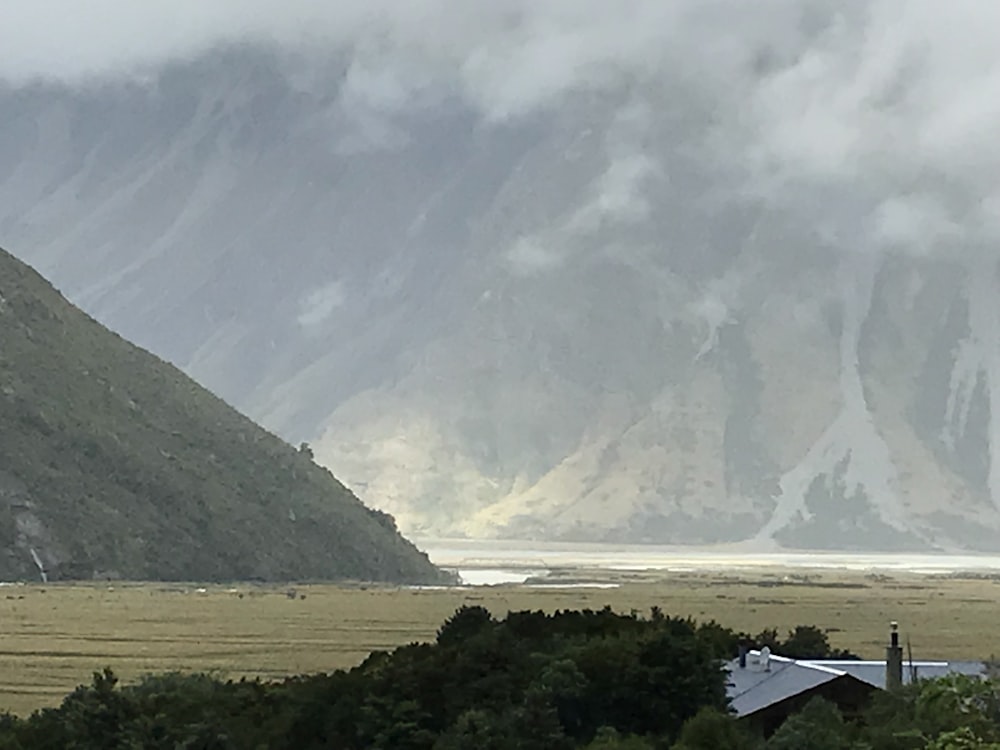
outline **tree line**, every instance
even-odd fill
[[[222,680],[206,675],[157,674],[123,687],[109,669],[95,675],[91,684],[77,688],[58,707],[40,710],[28,717],[0,716],[0,750],[168,749],[219,750],[254,748],[421,750],[727,750],[934,750],[1000,747],[1000,701],[993,682],[957,678],[921,683],[897,692],[878,695],[864,714],[847,722],[831,704],[811,702],[766,739],[729,714],[724,663],[744,646],[770,646],[775,652],[801,658],[852,658],[851,654],[831,648],[824,631],[806,625],[781,636],[773,629],[752,635],[687,618],[667,617],[655,607],[647,617],[610,611],[513,612],[498,620],[482,607],[462,607],[441,626],[433,643],[414,643],[389,652],[375,652],[354,669],[267,682],[259,680]]]

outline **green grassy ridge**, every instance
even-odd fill
[[[323,467],[249,420],[169,364],[117,336],[70,304],[41,275],[0,249],[0,579],[39,578],[31,548],[41,557],[51,578],[86,578],[106,574],[133,579],[176,580],[265,580],[350,579],[423,582],[441,580],[441,573],[397,531],[391,517],[367,508]]]

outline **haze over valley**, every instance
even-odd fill
[[[404,533],[420,536],[685,544],[752,542],[755,549],[996,551],[1000,546],[1000,153],[993,144],[1000,111],[1000,7],[980,2],[625,1],[414,2],[262,3],[149,1],[142,13],[106,0],[116,19],[85,39],[73,33],[71,16],[37,30],[54,3],[41,2],[0,31],[0,239],[100,322],[163,357],[287,441],[309,443],[316,457],[368,504],[392,513]]]

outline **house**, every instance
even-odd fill
[[[760,651],[748,651],[726,666],[730,674],[728,689],[731,706],[737,717],[755,725],[766,735],[771,734],[790,715],[801,709],[812,698],[821,697],[837,705],[847,717],[858,712],[868,703],[872,693],[878,688],[844,670],[807,661],[771,655],[765,647]]]
[[[741,650],[739,657],[726,664],[729,674],[728,693],[735,716],[757,725],[765,734],[770,734],[791,714],[798,710],[814,697],[821,697],[836,704],[847,717],[863,709],[874,690],[892,688],[919,679],[941,677],[949,674],[984,675],[985,665],[981,662],[909,661],[904,665],[896,624],[892,623],[886,661],[810,660],[798,660],[771,654],[766,647],[758,651]]]

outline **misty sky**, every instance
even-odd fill
[[[652,111],[695,95],[712,119],[706,139],[736,177],[733,187],[803,215],[824,206],[816,227],[838,244],[913,252],[992,253],[1000,230],[1000,151],[994,144],[1000,123],[1000,47],[994,40],[1000,24],[1000,5],[986,0],[755,0],[337,0],[333,3],[307,0],[91,0],[0,0],[0,75],[15,86],[43,76],[83,86],[123,77],[145,80],[164,62],[193,57],[228,42],[269,44],[298,72],[334,59],[350,61],[342,97],[360,109],[387,117],[408,107],[431,105],[442,92],[460,95],[487,120],[508,120],[556,106],[569,92],[632,90],[634,102]],[[834,196],[840,213],[827,211]]]

